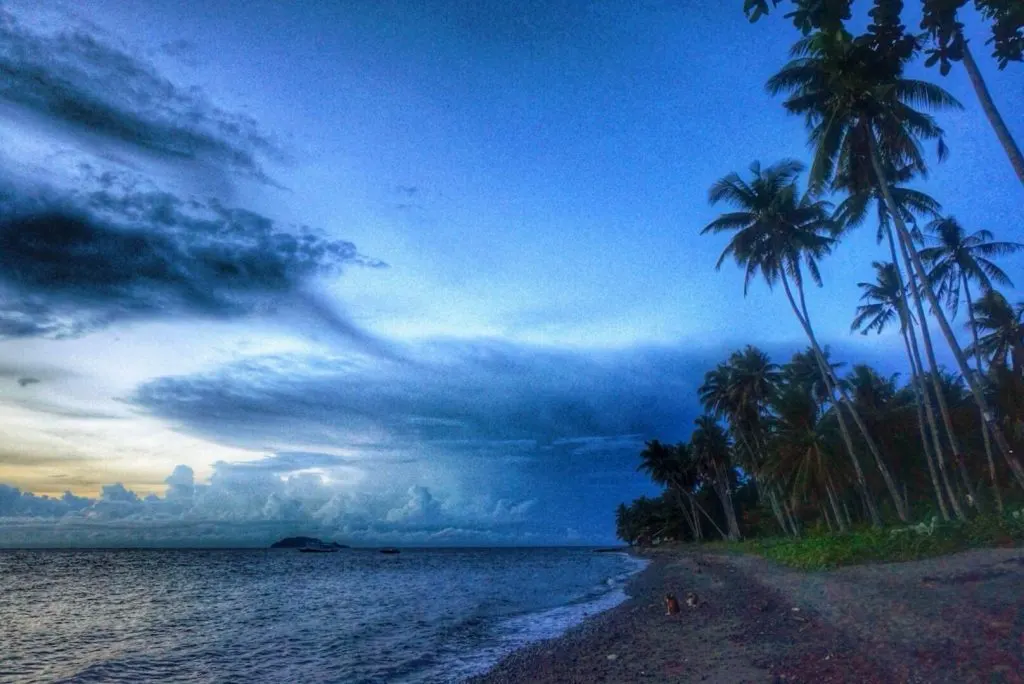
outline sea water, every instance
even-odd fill
[[[486,670],[511,651],[538,640],[555,637],[588,616],[624,601],[623,582],[645,563],[620,553],[596,553],[588,549],[407,549],[394,556],[356,549],[315,555],[288,550],[0,550],[0,682],[454,682]]]

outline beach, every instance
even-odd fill
[[[704,553],[674,548],[646,553],[654,561],[628,584],[629,600],[610,611],[594,616],[557,639],[538,643],[510,655],[486,675],[472,680],[477,684],[524,682],[956,682],[1022,682],[1024,669],[1024,549],[985,549],[914,562],[858,566],[827,572],[806,573],[785,569],[754,556]],[[699,605],[667,617],[663,597],[669,591],[682,598],[689,591],[697,592]]]

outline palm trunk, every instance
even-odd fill
[[[836,405],[836,414],[841,416],[840,404],[845,406],[852,416],[873,458],[896,508],[897,514],[901,521],[907,522],[907,508],[871,434],[845,389],[829,365],[810,327],[810,321],[803,289],[802,282],[798,280],[797,287],[804,318],[808,325],[808,331],[823,371],[831,378],[832,388],[839,391],[840,403]]]
[[[983,110],[1007,155],[1020,181],[1024,184],[1024,156],[1000,114],[993,100],[982,75],[974,59],[967,40],[963,39],[963,62],[973,87]]]
[[[909,338],[905,329],[902,334],[911,367],[911,376],[913,390],[918,400],[916,408],[919,425],[920,436],[933,486],[943,521],[949,521],[949,514],[940,484],[926,430],[923,403],[925,399],[921,390],[920,379],[910,346]]]
[[[994,497],[999,514],[1003,513],[1003,503],[998,483],[988,428],[982,414],[981,419],[981,429],[992,488]],[[972,299],[970,291],[969,280],[965,274],[961,274],[965,292],[970,326],[974,343],[975,359],[980,382],[983,375],[983,368],[980,354],[978,352],[978,334]]]
[[[696,542],[697,537],[696,530],[696,525],[700,522],[695,520],[691,517],[691,513],[687,506],[683,496],[681,493],[681,488],[674,487],[673,490],[682,513],[693,538]]]
[[[829,533],[830,534],[834,534],[834,528],[831,520],[828,514],[827,507],[823,503],[819,503],[819,509],[826,523]]]
[[[741,537],[735,513],[735,509],[733,505],[727,472],[722,464],[716,461],[714,465],[717,480],[716,489],[721,502],[726,520],[730,540],[735,541]]]
[[[952,425],[951,417],[939,376],[939,370],[935,355],[925,311],[915,279],[911,277],[911,288],[912,296],[918,315],[926,356],[929,363],[931,383],[935,394],[946,433],[948,441],[967,493],[969,505],[977,507],[977,501],[959,442]],[[911,247],[901,241],[901,251],[908,269],[911,273],[910,252],[917,252]],[[930,289],[930,284],[926,285],[927,280],[921,280],[921,287]]]
[[[883,526],[874,501],[868,488],[864,474],[851,437],[842,413],[837,405],[836,412],[843,441],[854,468],[858,488],[869,512],[873,526],[879,527]],[[808,321],[802,316],[794,298],[786,275],[783,271],[781,279],[787,296],[795,315],[800,323],[809,339],[824,382],[829,389],[830,397],[832,394],[832,381],[827,364],[813,334]]]
[[[901,331],[903,335],[910,364],[913,390],[918,399],[917,409],[919,426],[922,442],[943,520],[948,521],[949,517],[941,487],[935,473],[936,463],[957,517],[963,520],[963,514],[949,481],[946,472],[941,441],[938,430],[930,397],[923,380],[923,370],[918,348],[913,318],[910,312],[908,288],[904,279],[891,228],[886,225],[886,231],[893,265],[896,272],[901,293],[900,304]],[[934,455],[928,440],[929,431],[933,441]],[[910,272],[911,286],[915,282]]]
[[[729,538],[727,534],[717,525],[717,523],[697,501],[696,496],[692,494],[688,494],[692,505],[701,513],[705,516],[715,529],[721,536],[723,540],[728,540]]]
[[[878,183],[895,224],[901,241],[909,250],[914,272],[917,276],[927,297],[958,366],[959,371],[965,377],[998,449],[1010,468],[1020,486],[1024,488],[1024,468],[1017,459],[1010,445],[1001,429],[978,381],[971,373],[965,356],[933,290],[927,281],[927,274],[919,256],[913,249],[912,237],[898,212],[898,208],[890,192],[875,138],[872,131],[868,138],[872,166]]]
[[[797,539],[801,537],[800,527],[789,503],[783,492],[783,494],[781,498],[784,511],[789,521],[794,533],[794,535]]]
[[[826,491],[831,505],[833,509],[836,522],[839,528],[840,533],[845,533],[848,531],[842,515],[834,489],[832,485],[831,478],[830,476],[826,475]]]
[[[701,521],[698,515],[697,504],[692,494],[687,496],[690,501],[692,513],[695,523],[696,541],[699,543],[703,541],[703,530]]]

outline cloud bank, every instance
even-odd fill
[[[0,546],[96,545],[133,546],[164,545],[236,546],[265,545],[284,535],[312,534],[355,544],[420,544],[515,543],[535,501],[492,500],[485,496],[469,498],[439,498],[428,487],[412,486],[405,490],[381,494],[354,493],[330,478],[337,461],[328,454],[279,454],[247,463],[218,463],[208,483],[196,483],[192,469],[179,464],[167,479],[166,495],[141,497],[120,483],[105,486],[97,498],[80,497],[67,492],[60,498],[38,496],[0,483]],[[324,466],[310,470],[311,462]]]

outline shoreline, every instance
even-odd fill
[[[533,643],[506,656],[486,673],[467,680],[476,684],[504,684],[532,682],[771,682],[1021,682],[1024,669],[1024,598],[1018,588],[1024,584],[1024,549],[983,549],[918,561],[850,567],[830,572],[805,573],[776,566],[758,557],[705,553],[697,549],[669,548],[634,555],[652,561],[626,583],[627,600],[572,627],[558,638]],[[681,598],[688,590],[697,592],[701,604],[674,617],[666,617],[663,596],[669,590]]]

